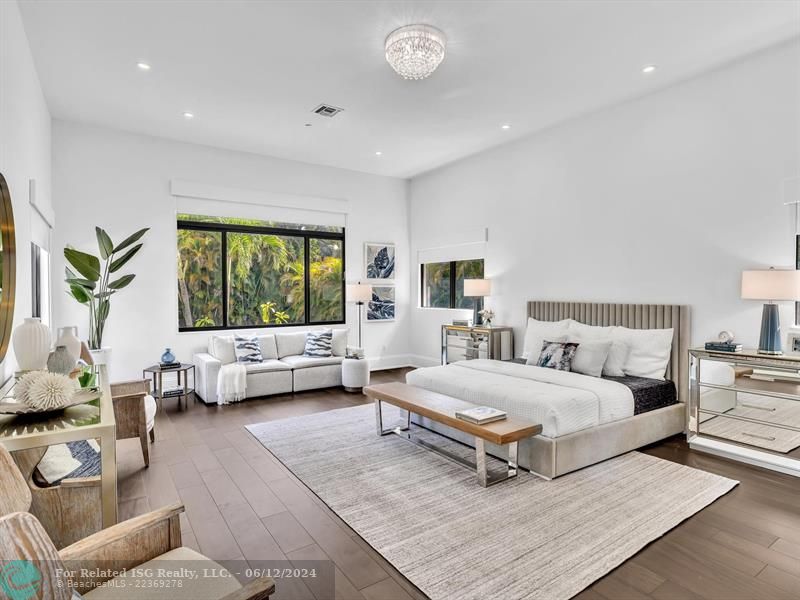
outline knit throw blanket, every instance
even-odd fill
[[[217,384],[217,403],[220,405],[244,400],[246,395],[246,377],[247,371],[244,365],[236,363],[230,363],[222,366],[219,373]]]

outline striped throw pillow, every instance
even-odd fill
[[[256,336],[248,337],[234,335],[234,349],[237,362],[246,364],[255,363],[259,363],[263,361],[260,346]]]
[[[304,352],[304,356],[313,357],[324,358],[332,356],[332,329],[323,329],[323,330],[307,332]]]

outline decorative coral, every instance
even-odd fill
[[[47,372],[40,370],[33,370],[25,373],[17,382],[13,390],[15,398],[18,402],[27,404],[28,395],[31,385]]]
[[[55,410],[68,403],[77,388],[76,382],[65,375],[56,373],[40,372],[39,377],[32,381],[27,389],[27,398],[23,401],[29,406],[38,410]]]

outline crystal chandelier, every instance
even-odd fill
[[[406,79],[418,80],[426,78],[432,74],[443,60],[445,56],[446,38],[443,32],[434,27],[427,25],[408,25],[395,30],[388,35],[385,42],[385,52],[386,60],[399,75]]]

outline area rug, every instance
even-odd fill
[[[800,432],[744,421],[717,417],[713,417],[701,423],[700,429],[702,434],[707,434],[783,453],[787,453],[800,447]],[[800,402],[745,393],[738,393],[736,406],[724,414],[744,417],[796,427],[800,429]]]
[[[373,406],[366,405],[248,426],[249,431],[342,519],[407,578],[433,600],[506,600],[531,599],[554,600],[570,598],[645,546],[738,485],[736,481],[634,451],[548,482],[524,471],[516,479],[485,489],[478,485],[473,471],[396,436],[377,437]],[[384,424],[402,415],[386,406]]]

